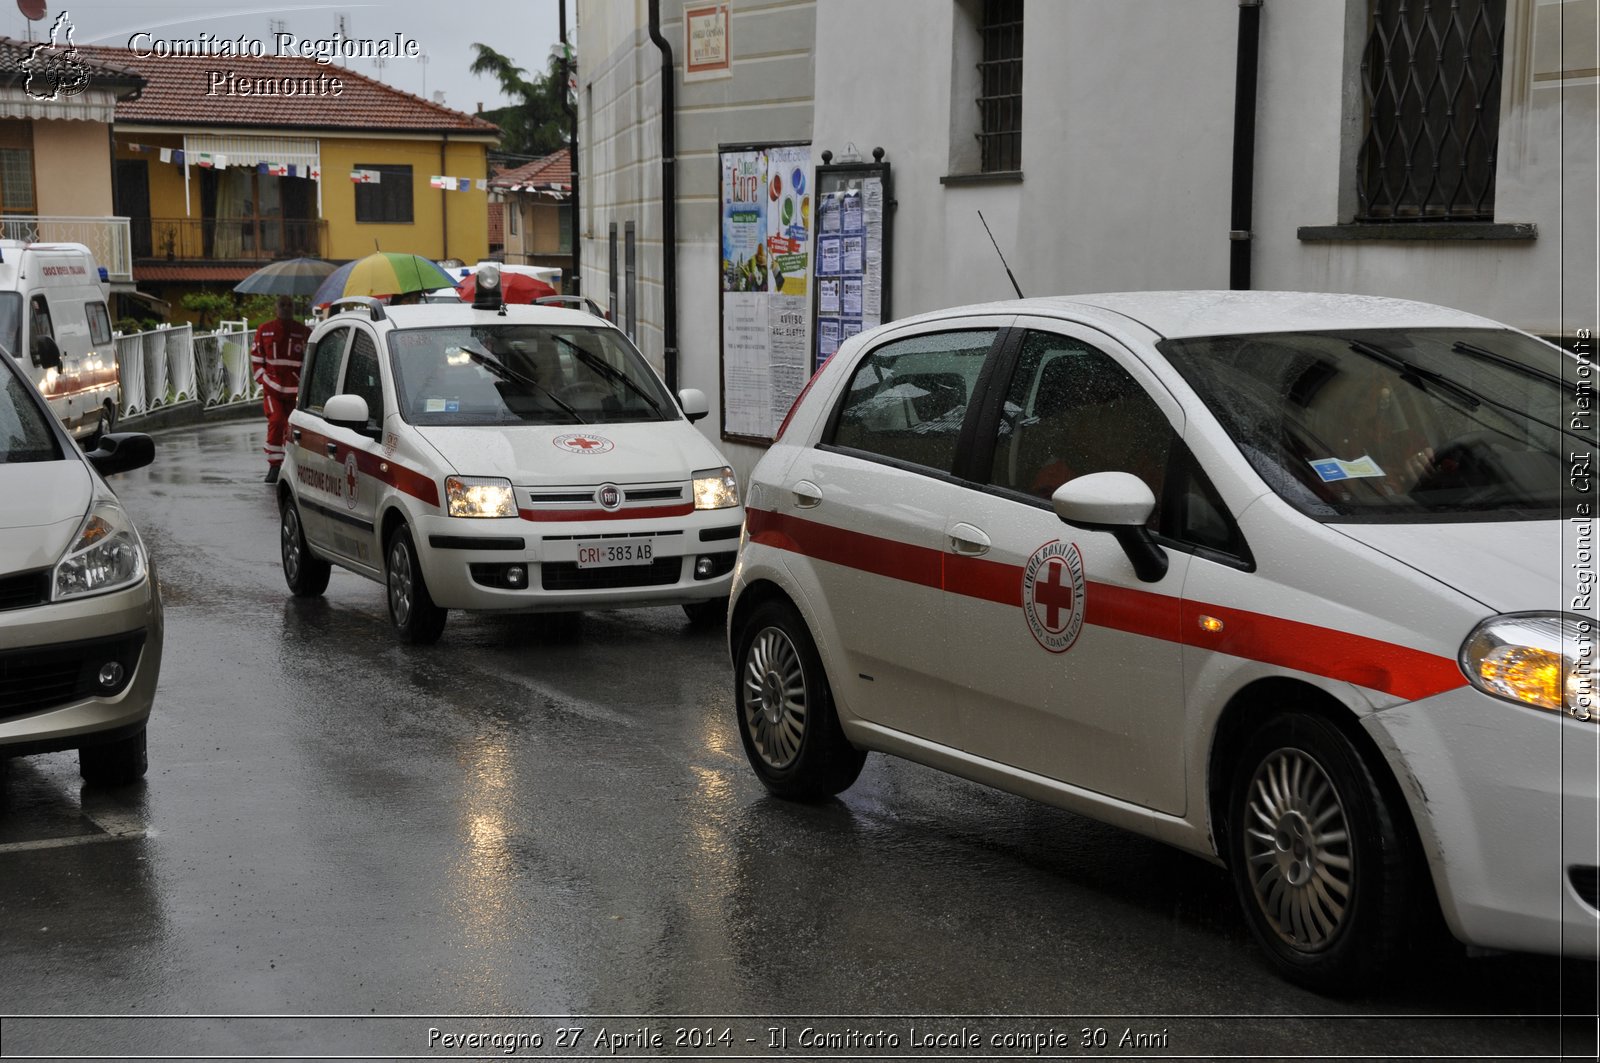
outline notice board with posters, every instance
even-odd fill
[[[725,146],[719,147],[720,225],[719,299],[721,348],[722,437],[727,440],[768,444],[810,375],[808,297],[810,270],[812,191],[810,187],[810,145],[784,144]]]
[[[808,370],[813,372],[849,338],[891,319],[889,302],[892,193],[889,163],[882,161],[882,149],[876,149],[873,163],[826,163],[816,168],[814,181],[816,196],[814,292],[812,315],[813,354]]]

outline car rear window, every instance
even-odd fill
[[[1159,347],[1221,422],[1250,464],[1275,491],[1302,511],[1322,519],[1412,520],[1421,519],[1546,519],[1578,513],[1578,505],[1593,498],[1592,482],[1573,483],[1567,456],[1592,450],[1593,421],[1586,432],[1573,429],[1580,365],[1572,356],[1526,335],[1501,329],[1384,329],[1225,336],[1163,341]]]

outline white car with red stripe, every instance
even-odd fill
[[[1371,985],[1430,911],[1471,946],[1594,957],[1600,939],[1594,666],[1594,363],[1486,319],[1432,305],[1338,294],[1177,292],[1024,300],[923,315],[853,338],[817,373],[753,477],[729,624],[740,732],[753,769],[775,794],[813,799],[849,788],[869,750],[895,754],[1122,826],[1230,866],[1248,923],[1279,971],[1325,991]]]
[[[390,618],[402,641],[436,641],[450,609],[545,613],[620,606],[681,605],[694,621],[719,620],[724,614],[743,515],[736,478],[719,452],[690,424],[708,410],[704,394],[688,388],[675,398],[622,332],[595,314],[557,306],[429,305],[390,307],[359,300],[317,328],[310,338],[279,491],[281,555],[287,584],[297,597],[323,594],[334,564],[386,584]]]

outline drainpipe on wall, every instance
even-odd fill
[[[560,66],[561,86],[561,105],[568,118],[571,183],[571,266],[570,277],[563,286],[570,294],[581,294],[580,281],[580,227],[578,125],[577,108],[572,104],[569,93],[570,69],[568,56],[569,50],[566,17],[566,0],[558,0],[559,14],[559,35],[562,46],[562,56]]]
[[[662,54],[661,79],[662,140],[663,294],[664,373],[669,390],[675,395],[678,389],[678,368],[676,290],[676,235],[675,212],[676,189],[675,168],[675,75],[671,45],[660,32],[660,0],[649,0],[649,35]]]
[[[1239,0],[1232,178],[1229,284],[1231,290],[1249,290],[1252,285],[1252,220],[1255,130],[1256,123],[1260,17],[1263,0]]]
[[[450,259],[448,244],[448,201],[449,191],[441,187],[441,202],[442,253],[440,259]],[[440,174],[448,174],[447,157],[448,133],[442,134],[440,154]]]

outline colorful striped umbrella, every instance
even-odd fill
[[[456,282],[444,269],[431,260],[412,254],[388,252],[379,252],[340,266],[329,275],[316,290],[312,300],[315,305],[321,305],[348,296],[367,296],[390,295],[455,287]]]
[[[275,262],[255,271],[235,286],[234,291],[243,294],[257,294],[302,296],[312,294],[336,268],[333,263],[314,258],[300,257]]]

